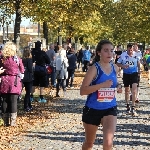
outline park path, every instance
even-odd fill
[[[79,96],[79,89],[72,89],[68,90],[64,98],[56,99],[51,100],[52,106],[49,106],[58,114],[57,117],[47,120],[47,122],[43,124],[42,123],[29,129],[26,134],[14,137],[15,140],[17,138],[16,142],[10,143],[9,147],[10,147],[14,150],[74,150],[81,149],[82,142],[84,141],[84,131],[81,120],[82,107],[83,107],[85,102],[86,96]],[[118,118],[117,129],[115,135],[114,142],[114,146],[113,150],[150,150],[150,86],[146,83],[146,79],[142,79],[140,86],[140,97],[139,95],[140,102],[137,106],[137,111],[139,115],[137,117],[133,117],[125,115],[125,107],[124,92],[117,95],[118,107]],[[101,125],[97,133],[97,138],[94,145],[93,150],[98,150],[102,149],[102,138]]]

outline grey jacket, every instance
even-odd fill
[[[67,57],[63,57],[60,55],[59,54],[56,58],[56,79],[67,79],[68,77],[68,73],[67,69],[68,65],[68,61]]]

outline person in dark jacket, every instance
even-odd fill
[[[41,43],[42,42],[38,41],[35,43],[35,47],[32,51],[32,57],[34,69],[34,76],[33,85],[32,92],[30,98],[31,101],[33,101],[33,94],[35,90],[35,86],[40,86],[40,96],[38,102],[43,103],[47,102],[46,101],[43,96],[44,94],[44,87],[47,87],[47,75],[46,64],[50,64],[50,61],[48,56],[45,51],[42,51],[41,48]]]
[[[26,93],[24,99],[24,109],[27,113],[28,112],[32,110],[32,107],[30,99],[30,94],[32,90],[33,73],[33,65],[31,52],[29,48],[30,47],[25,47],[23,53],[23,62],[25,70],[24,75],[24,77],[22,81],[23,81],[23,84],[25,88]]]
[[[78,65],[78,70],[80,67],[80,63],[82,67],[82,64],[83,52],[82,48],[81,48],[78,53],[77,57]]]
[[[67,56],[69,65],[67,71],[68,69],[68,79],[66,81],[66,87],[68,87],[69,85],[69,80],[71,77],[70,86],[70,88],[73,88],[73,83],[75,68],[76,70],[76,65],[77,57],[76,57],[74,48],[73,46]]]

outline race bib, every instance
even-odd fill
[[[128,67],[134,67],[134,62],[132,61],[126,61],[126,63],[125,64],[130,66]]]
[[[100,102],[110,102],[114,99],[115,95],[115,88],[100,88],[102,89],[98,90],[97,101]]]

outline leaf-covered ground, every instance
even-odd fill
[[[26,113],[24,112],[23,107],[23,100],[19,101],[18,104],[18,112],[17,123],[17,127],[5,127],[1,126],[0,129],[0,150],[11,150],[11,148],[9,148],[9,144],[12,142],[13,142],[17,141],[17,139],[13,140],[15,139],[12,140],[12,137],[15,136],[22,134],[26,134],[26,131],[32,127],[45,122],[49,119],[53,118],[57,118],[59,114],[49,106],[52,106],[51,99],[52,101],[54,94],[55,96],[55,89],[51,90],[50,88],[46,88],[45,91],[45,98],[47,99],[47,103],[45,104],[40,104],[37,102],[38,98],[37,93],[38,95],[38,89],[36,89],[35,94],[36,94],[33,104],[32,102],[33,108],[34,108],[32,112]],[[83,78],[83,76],[86,74],[81,72],[76,72],[75,76],[74,85],[75,89],[78,89],[82,82]]]

